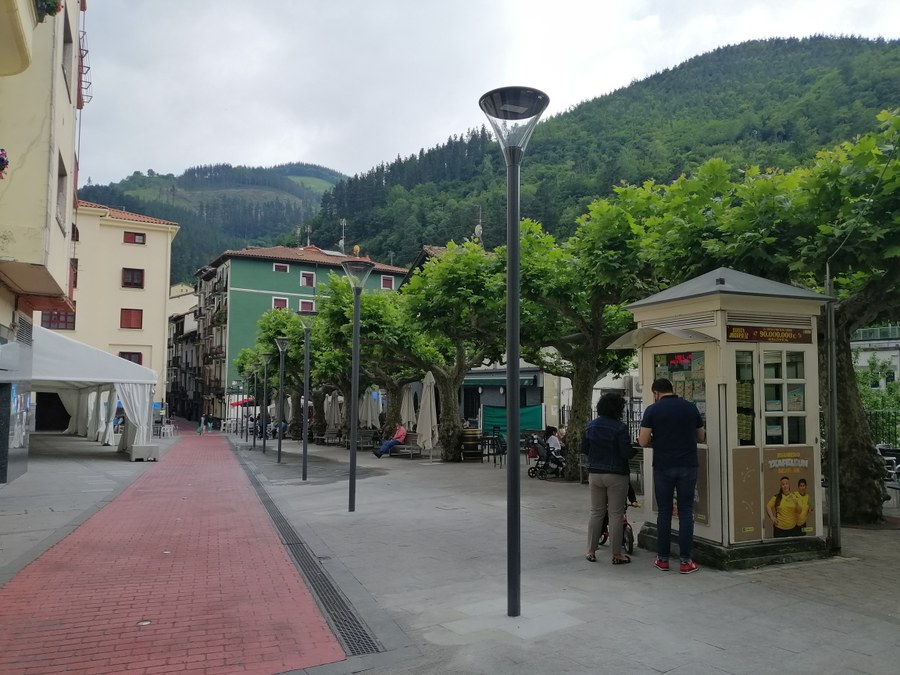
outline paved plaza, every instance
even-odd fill
[[[195,435],[193,426],[183,422],[178,438],[161,440],[161,461],[132,463],[112,449],[58,435],[34,434],[29,473],[0,490],[0,673],[373,673],[518,673],[733,673],[897,673],[900,669],[900,589],[896,569],[900,528],[843,529],[843,557],[735,572],[706,569],[689,576],[653,569],[651,552],[637,550],[630,565],[613,567],[603,547],[595,564],[584,560],[589,491],[584,485],[527,478],[522,460],[522,552],[521,617],[507,617],[506,516],[506,469],[487,463],[455,463],[358,455],[355,513],[348,512],[348,451],[340,446],[309,445],[308,481],[301,479],[300,443],[284,440],[282,464],[277,464],[275,442],[264,453],[232,434]],[[649,515],[636,508],[628,512],[636,527]]]

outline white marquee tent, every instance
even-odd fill
[[[33,326],[33,356],[32,389],[37,392],[56,392],[72,419],[66,433],[83,436],[110,446],[113,440],[113,422],[118,401],[121,401],[129,428],[119,441],[119,450],[132,450],[132,460],[137,458],[133,450],[145,447],[150,443],[153,390],[157,381],[157,374],[150,369],[39,326]],[[104,409],[104,394],[107,400]]]

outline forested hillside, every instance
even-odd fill
[[[611,188],[622,181],[638,183],[650,178],[666,182],[712,157],[721,157],[737,167],[752,165],[787,169],[810,161],[818,150],[873,129],[878,110],[900,106],[900,41],[816,37],[808,39],[773,39],[720,48],[602,97],[581,104],[540,124],[525,154],[522,177],[522,215],[540,221],[549,232],[568,236],[591,199],[609,194]],[[501,154],[484,128],[450,138],[441,146],[383,164],[362,175],[345,180],[324,195],[321,214],[315,220],[314,238],[327,242],[337,240],[339,218],[348,220],[347,241],[360,242],[370,254],[384,259],[391,251],[400,265],[411,261],[423,244],[440,244],[470,236],[481,213],[486,245],[495,246],[505,239],[505,170]],[[552,100],[552,87],[545,89]]]
[[[194,272],[228,248],[239,248],[249,244],[266,245],[276,238],[288,234],[297,242],[297,228],[312,218],[318,209],[321,195],[341,178],[341,174],[326,168],[302,163],[293,163],[267,168],[234,167],[228,164],[192,167],[179,176],[136,172],[123,181],[105,186],[87,185],[79,189],[79,198],[177,222],[182,227],[173,244],[172,281],[190,281]]]
[[[754,165],[787,169],[810,162],[818,150],[874,129],[877,111],[900,106],[900,41],[817,37],[806,39],[773,39],[720,48],[552,117],[539,125],[524,157],[521,194],[522,215],[539,221],[553,234],[568,236],[592,199],[607,195],[619,182],[668,181],[716,156],[739,168]],[[178,177],[136,173],[116,185],[82,187],[80,197],[179,222],[183,226],[173,250],[173,280],[183,280],[225,248],[273,242],[296,244],[298,224],[312,227],[311,243],[333,249],[342,235],[341,219],[346,221],[346,242],[360,244],[368,255],[399,264],[409,264],[424,244],[440,244],[469,237],[482,218],[485,244],[492,247],[505,241],[506,192],[504,160],[485,127],[450,136],[445,144],[405,158],[398,157],[351,178],[308,164],[291,164],[267,169],[224,166],[194,167]],[[585,97],[595,89],[591,82],[584,82]],[[551,82],[545,88],[552,101]]]

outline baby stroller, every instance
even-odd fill
[[[626,553],[630,555],[634,553],[634,544],[635,542],[633,529],[627,518],[627,513],[628,505],[636,505],[636,495],[633,486],[629,483],[627,500],[622,518],[623,522],[623,547]],[[607,512],[604,518],[602,531],[599,542],[601,545],[605,544],[609,537],[609,513]]]
[[[561,455],[549,449],[546,443],[532,435],[532,444],[529,452],[532,450],[536,451],[536,459],[535,464],[528,469],[528,476],[532,478],[536,477],[540,480],[545,480],[548,475],[560,476],[565,466],[565,460]]]

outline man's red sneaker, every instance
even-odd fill
[[[691,561],[681,562],[679,570],[681,574],[689,574],[698,571],[699,568],[695,562],[692,559]]]
[[[653,565],[658,569],[662,571],[669,571],[669,563],[667,560],[663,560],[657,557]]]

